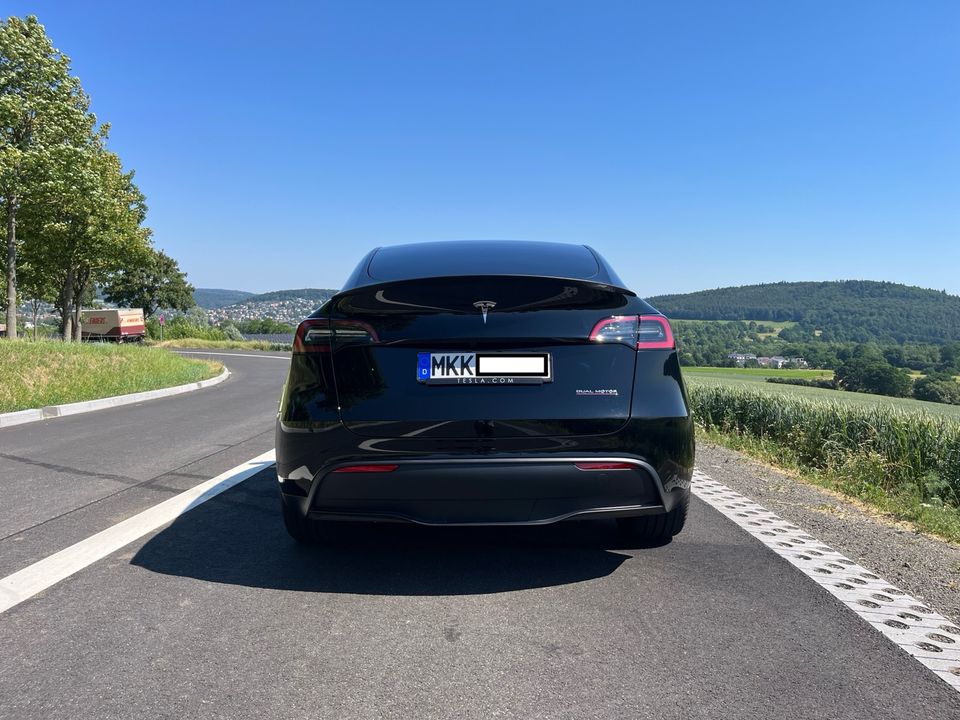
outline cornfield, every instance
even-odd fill
[[[789,453],[794,461],[804,467],[835,472],[867,482],[889,492],[917,493],[921,501],[942,502],[960,508],[960,421],[950,417],[907,412],[884,406],[859,406],[714,386],[690,386],[691,402],[698,425],[703,428],[768,441]]]

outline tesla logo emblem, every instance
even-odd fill
[[[488,312],[496,306],[496,302],[492,301],[483,300],[473,303],[473,306],[481,311],[483,319],[484,324],[486,324]]]

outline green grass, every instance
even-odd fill
[[[765,392],[760,384],[735,386],[700,384],[690,383],[691,405],[702,436],[748,453],[771,464],[798,471],[816,483],[861,499],[898,519],[910,521],[920,529],[960,543],[960,419],[950,414],[921,412],[890,405],[857,405],[806,398],[800,395]]]
[[[883,407],[908,412],[932,414],[960,418],[960,406],[921,401],[910,398],[895,398],[869,394],[800,386],[770,383],[765,382],[767,377],[798,377],[810,379],[819,377],[830,378],[833,371],[817,370],[786,370],[696,367],[685,367],[681,372],[690,387],[721,387],[754,391],[772,395],[835,403],[851,407]]]
[[[214,349],[239,349],[269,351],[282,351],[291,352],[292,344],[276,343],[258,340],[242,341],[220,340],[208,340],[192,338],[180,338],[173,340],[169,340],[161,342],[150,342],[149,344],[156,347],[169,348]]]
[[[188,359],[161,349],[130,345],[94,344],[77,344],[48,341],[31,342],[0,340],[0,413],[95,399],[174,386],[198,381],[215,376],[223,369],[220,363]]]
[[[683,371],[684,375],[693,374],[700,376],[707,376],[725,378],[743,379],[760,382],[764,382],[768,377],[787,378],[799,378],[806,379],[829,378],[833,376],[833,370],[808,369],[742,368],[700,367],[685,367]]]

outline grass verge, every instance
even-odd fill
[[[888,408],[848,406],[728,388],[692,386],[690,396],[701,438],[745,453],[761,461],[797,475],[801,479],[862,501],[890,518],[911,523],[917,529],[960,544],[960,424],[952,418],[899,411]]]
[[[149,342],[148,344],[155,347],[166,348],[216,349],[238,349],[268,351],[282,351],[291,352],[292,344],[276,343],[258,340],[242,341],[220,340],[208,340],[189,338],[180,338],[173,340],[168,340],[161,342]]]
[[[913,530],[936,536],[960,545],[960,510],[948,505],[937,506],[922,502],[916,493],[899,493],[891,494],[872,483],[846,473],[811,469],[803,466],[782,445],[769,441],[712,429],[708,430],[698,427],[698,441],[704,441],[738,451],[788,474],[800,481],[827,489],[857,500],[886,520],[907,523]]]
[[[63,343],[58,341],[27,342],[3,340],[0,344],[0,413],[96,399],[180,385],[207,379],[221,373],[222,365],[217,362],[188,359],[161,349],[129,345]]]

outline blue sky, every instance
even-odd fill
[[[861,278],[892,280],[960,293],[960,2],[640,2],[546,0],[270,2],[8,2],[3,14],[37,14],[58,47],[70,56],[99,117],[112,124],[111,146],[133,170],[148,199],[156,245],[176,257],[194,285],[262,291],[305,286],[337,287],[364,253],[375,245],[442,239],[509,238],[586,243],[601,251],[641,296],[780,280]]]

